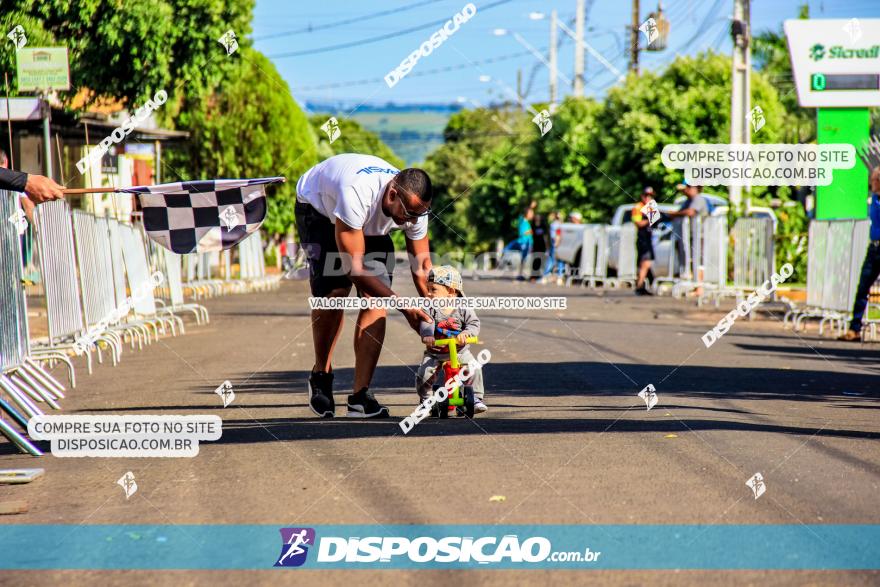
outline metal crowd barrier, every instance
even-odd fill
[[[655,293],[659,294],[663,293],[663,284],[671,285],[671,292],[674,297],[680,297],[688,291],[698,285],[693,282],[694,273],[692,269],[693,264],[691,250],[691,217],[683,217],[678,221],[681,225],[681,237],[674,228],[669,240],[670,248],[666,275],[655,279],[654,287]]]
[[[168,292],[170,303],[165,308],[173,313],[180,312],[192,312],[198,325],[209,322],[209,312],[204,306],[198,304],[185,302],[181,278],[181,256],[166,249],[161,249],[160,253],[163,257],[157,270],[162,271],[165,278],[164,285]]]
[[[790,323],[797,330],[805,329],[808,319],[819,319],[819,335],[823,334],[826,323],[833,326],[832,333],[843,333],[851,316],[852,307],[869,238],[870,221],[866,220],[813,220],[809,228],[807,275],[807,304],[802,308],[793,309],[787,313],[784,322],[787,327]]]
[[[69,204],[64,200],[43,203],[35,209],[35,217],[41,273],[47,308],[48,338],[31,341],[33,356],[50,361],[59,360],[67,364],[71,386],[75,388],[75,371],[67,355],[73,352],[75,338],[85,332],[80,293]],[[90,374],[92,369],[90,352],[86,352],[87,369]]]
[[[618,242],[617,276],[613,283],[618,287],[626,283],[634,287],[637,280],[638,265],[636,243],[637,227],[632,223],[628,223],[619,228]]]
[[[26,297],[22,276],[22,258],[21,240],[16,223],[10,220],[22,214],[18,193],[0,189],[0,269],[0,393],[0,414],[4,413],[10,417],[11,422],[0,418],[0,432],[21,450],[34,456],[42,456],[42,451],[27,439],[26,432],[28,419],[44,413],[38,404],[44,403],[55,409],[59,409],[58,400],[64,397],[64,387],[30,358],[29,331]],[[19,425],[23,432],[16,430],[12,423]]]
[[[737,294],[736,290],[728,287],[727,281],[728,269],[728,249],[729,239],[727,218],[723,216],[699,218],[699,252],[695,244],[694,260],[693,265],[698,284],[703,288],[703,292],[698,299],[698,305],[702,305],[705,300],[714,299],[716,306],[720,305],[720,299],[725,296]]]
[[[738,218],[735,224],[732,234],[734,242],[734,263],[733,288],[742,291],[754,291],[772,276],[775,272],[775,254],[772,219],[767,218]]]
[[[172,335],[176,336],[178,326],[183,333],[184,327],[182,319],[170,312],[158,308],[153,292],[153,287],[150,286],[151,276],[143,241],[138,228],[126,225],[120,225],[123,256],[129,287],[132,294],[131,299],[134,312],[136,317],[152,327],[157,342],[160,333],[165,333],[166,325],[170,330]]]

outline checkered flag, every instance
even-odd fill
[[[232,248],[260,227],[265,218],[267,210],[265,188],[267,184],[285,182],[283,177],[272,178],[194,181],[122,188],[117,191],[137,195],[143,210],[143,220],[146,233],[152,240],[175,253],[182,254],[210,252]]]

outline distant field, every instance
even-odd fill
[[[352,117],[365,128],[380,135],[383,141],[389,145],[394,152],[409,164],[421,163],[428,154],[443,143],[442,133],[449,117],[448,112],[420,111],[410,112],[373,112],[355,113]]]

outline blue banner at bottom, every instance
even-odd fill
[[[283,526],[253,525],[0,525],[0,569],[250,569],[472,569],[713,569],[794,570],[815,569],[848,570],[880,569],[880,525],[369,525]]]

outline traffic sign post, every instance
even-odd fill
[[[817,142],[821,144],[848,143],[857,148],[868,142],[870,130],[869,107],[880,106],[880,19],[799,19],[786,21],[784,25],[800,106],[817,108]],[[863,219],[867,214],[868,170],[858,162],[851,170],[835,170],[832,183],[827,186],[817,186],[816,219],[852,218]]]

